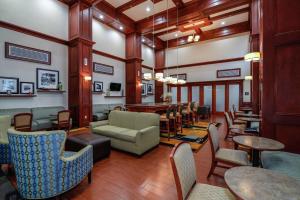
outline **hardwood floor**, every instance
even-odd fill
[[[120,151],[113,150],[110,157],[95,164],[93,170],[93,179],[91,184],[89,186],[87,179],[83,181],[80,185],[63,195],[63,199],[86,200],[139,200],[143,199],[150,200],[159,200],[157,199],[172,200],[177,199],[177,195],[175,183],[169,159],[172,147],[161,145],[159,147],[152,150],[141,157],[137,157]],[[195,156],[198,182],[225,187],[225,183],[223,178],[212,175],[209,180],[205,180],[210,168],[211,161],[210,144],[206,143],[200,151],[194,154]],[[220,140],[221,147],[233,148],[232,142],[228,141],[224,141],[225,130],[226,130],[224,117],[219,116],[212,116],[212,120],[223,123],[219,129],[221,135]],[[216,172],[220,174],[224,173],[224,169],[217,169]]]

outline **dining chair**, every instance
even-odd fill
[[[233,124],[233,122],[228,113],[229,112],[224,112],[224,114],[227,126],[227,131],[225,137],[226,140],[229,136],[230,137],[236,136],[235,132],[232,132],[233,129],[239,129],[241,133],[242,132],[245,130],[246,126],[246,124]]]
[[[246,126],[247,122],[242,120],[241,120],[237,117],[236,117],[232,108],[230,110],[230,116],[232,120],[233,124],[245,124]]]
[[[190,102],[185,106],[183,106],[183,108],[181,112],[183,124],[188,126],[192,125],[192,119],[191,119],[192,117],[191,112],[192,114],[191,109],[191,102]]]
[[[89,145],[77,152],[64,151],[65,142],[67,137],[65,131],[61,130],[33,132],[20,132],[13,129],[8,129],[8,136],[9,144],[11,151],[11,156],[15,171],[16,177],[17,188],[22,198],[29,199],[44,199],[57,196],[73,188],[77,185],[88,175],[88,182],[91,183],[91,173],[93,166],[93,147]]]
[[[32,114],[30,113],[19,113],[14,116],[14,126],[15,130],[22,131],[31,131],[32,129]]]
[[[57,116],[57,120],[56,120],[52,122],[53,126],[59,130],[65,130],[68,135],[71,127],[71,120],[70,115],[71,117],[71,112],[68,110],[63,110],[59,112],[58,112]]]
[[[0,165],[3,164],[10,164],[11,162],[11,158],[9,144],[8,140],[7,131],[10,128],[11,124],[11,117],[8,115],[2,115],[4,116],[0,116]]]
[[[206,184],[197,183],[196,178],[197,178],[196,174],[196,170],[194,157],[191,148],[190,144],[185,142],[181,142],[174,147],[172,151],[170,156],[170,160],[175,180],[178,197],[178,200],[185,200],[183,199],[192,200],[232,200],[236,198],[231,194],[229,190],[225,188],[214,186]]]
[[[178,130],[181,134],[183,130],[182,127],[182,116],[179,111],[177,105],[172,105],[171,108],[170,118],[174,119],[175,121],[175,123],[173,124],[171,124],[171,129],[172,127],[175,131],[177,135]]]
[[[175,118],[173,117],[170,118],[171,112],[171,107],[169,106],[165,113],[161,115],[160,116],[160,133],[167,133],[168,137],[168,140],[170,140],[171,128],[171,126],[172,120],[174,125],[175,125]],[[176,135],[176,131],[174,131],[175,133]]]
[[[221,163],[226,165],[235,166],[246,166],[251,165],[251,163],[248,158],[248,153],[245,151],[232,149],[224,148],[220,148],[219,141],[219,135],[217,127],[213,124],[212,123],[209,125],[208,132],[208,138],[210,143],[211,149],[212,160],[211,167],[209,173],[207,177],[208,178],[213,174],[216,167],[226,168],[230,168],[230,167],[222,165],[218,165],[218,163]]]

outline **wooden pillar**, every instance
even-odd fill
[[[165,49],[155,50],[155,68],[164,68],[165,66]],[[155,102],[158,103],[163,102],[163,97],[162,99],[164,92],[164,84],[162,82],[156,81],[155,82]],[[163,72],[163,70],[155,70],[155,72]]]
[[[126,36],[126,60],[127,58],[126,65],[126,103],[129,104],[138,104],[142,102],[141,90],[142,78],[142,69],[141,65],[142,61],[141,54],[141,35],[138,33],[134,32],[127,35]]]
[[[300,59],[299,55],[300,49],[300,22],[299,17],[300,1],[290,0],[264,1],[262,3],[262,27],[263,31],[260,38],[262,46],[261,46],[263,58],[260,63],[263,71],[262,100],[262,136],[272,138],[285,144],[285,151],[300,153],[300,96]]]
[[[259,18],[260,14],[259,6],[260,0],[252,0],[251,7],[251,29],[250,44],[250,48],[251,52],[258,52],[259,50],[259,38],[260,26],[260,22]],[[251,92],[252,108],[254,113],[258,114],[260,109],[259,100],[259,95],[260,97],[259,90],[259,81],[260,83],[259,76],[259,63],[257,62],[251,62],[251,74],[253,78],[251,82]]]
[[[69,81],[68,90],[68,94],[69,108],[72,114],[73,124],[74,125],[79,127],[88,126],[90,121],[92,120],[92,101],[91,80],[85,80],[85,77],[92,77],[92,45],[94,44],[92,40],[92,9],[89,5],[84,3],[80,1],[78,1],[69,8],[69,60],[68,83]]]

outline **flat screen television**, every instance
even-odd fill
[[[110,91],[120,91],[121,89],[121,83],[115,83],[111,82],[110,85]]]

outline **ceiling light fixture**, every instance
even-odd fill
[[[175,35],[176,39],[178,36],[177,32]]]
[[[188,37],[187,41],[190,42],[198,42],[200,39],[200,35],[193,35],[195,34],[188,36]]]
[[[145,42],[145,40],[146,39],[142,38],[142,42]]]
[[[148,12],[152,11],[151,10],[150,7],[147,7],[146,10]]]
[[[194,37],[194,35],[190,35],[190,37],[189,35],[187,41],[190,42],[192,42]]]
[[[194,42],[198,42],[200,40],[200,36],[198,35],[197,34],[194,38]]]
[[[227,22],[223,21],[222,20],[221,25],[225,25],[226,23]]]
[[[104,17],[101,13],[99,16],[100,19],[104,19]]]
[[[120,26],[119,29],[122,30],[123,30],[123,26]]]

